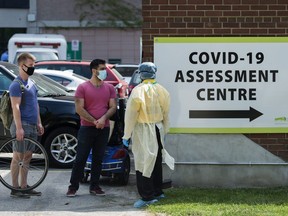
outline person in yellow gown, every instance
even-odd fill
[[[133,89],[133,90],[128,100],[125,115],[125,126],[123,140],[123,145],[128,146],[128,141],[131,137],[132,145],[132,152],[134,156],[138,194],[142,197],[134,203],[134,208],[140,208],[152,204],[165,197],[162,188],[162,157],[168,166],[172,169],[174,169],[174,158],[171,157],[165,149],[164,144],[164,136],[169,130],[169,121],[170,95],[166,89],[155,80],[157,68],[152,62],[145,62],[139,65],[140,78],[144,81]]]

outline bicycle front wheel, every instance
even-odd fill
[[[31,190],[39,186],[44,180],[47,174],[49,165],[48,156],[43,146],[38,142],[30,138],[26,138],[22,141],[17,141],[16,138],[11,138],[3,144],[0,148],[0,181],[8,188],[12,190],[21,191],[26,191]],[[30,185],[25,188],[20,188],[24,185]]]

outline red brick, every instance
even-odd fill
[[[157,5],[161,4],[166,5],[169,3],[168,0],[151,0],[151,5]]]
[[[240,11],[224,11],[223,14],[223,16],[228,17],[238,17],[242,14],[241,13]]]
[[[268,34],[271,35],[275,34],[275,37],[277,35],[281,35],[286,34],[286,33],[285,29],[268,29]]]
[[[266,29],[262,29],[264,28],[260,29],[251,29],[250,33],[253,35],[262,35],[267,34],[268,30]]]
[[[275,11],[259,11],[259,15],[262,16],[276,16],[277,12]],[[288,15],[288,12],[287,13]]]
[[[191,28],[188,29],[188,28],[184,29],[177,29],[177,33],[180,35],[189,35],[190,34],[191,35],[195,33],[195,29]]]
[[[287,10],[285,11],[277,11],[277,16],[288,16],[288,11]]]
[[[153,18],[157,20],[153,22],[166,22],[166,19],[163,17],[159,17],[155,18],[155,17]]]
[[[144,34],[156,34],[160,32],[159,29],[152,29],[148,28],[150,29],[143,29],[142,32]]]
[[[222,0],[206,0],[206,4],[214,4],[212,5],[218,4],[222,4]]]
[[[204,27],[204,23],[200,23],[192,22],[193,23],[188,23],[187,26],[187,28],[203,28]]]
[[[276,144],[272,145],[268,145],[267,150],[270,151],[287,151],[288,154],[288,152],[287,150],[287,146],[282,144]],[[287,153],[287,157],[288,155]]]
[[[236,20],[236,22],[243,23],[245,22],[245,18],[243,17],[237,17]]]
[[[205,14],[205,16],[210,16],[208,17],[215,16],[217,17],[222,16],[222,11],[206,11]]]
[[[160,5],[160,10],[165,10],[163,11],[172,10],[176,11],[177,10],[177,6],[175,5]]]
[[[267,8],[267,5],[251,5],[251,10],[267,10],[268,6]]]
[[[173,17],[167,17],[165,18],[166,22],[175,22],[175,18]]]
[[[248,5],[232,5],[232,10],[236,10],[240,11],[249,10],[250,8],[250,6]]]
[[[221,28],[222,26],[222,24],[218,22],[208,22],[210,23],[205,23],[205,26],[203,27],[208,28]]]
[[[281,23],[277,23],[277,27],[280,28],[288,28],[288,22],[279,22]]]
[[[159,10],[160,9],[159,5],[146,5],[142,7],[142,10],[147,11],[155,10]]]
[[[241,11],[241,16],[247,17],[252,16],[258,16],[259,15],[258,11]]]
[[[196,11],[187,11],[187,16],[198,17],[196,16],[200,17],[204,16],[204,11],[200,11],[194,10]]]
[[[229,4],[233,5],[237,4],[241,4],[241,0],[223,0],[223,4]]]
[[[183,22],[189,23],[192,22],[192,18],[190,17],[184,17],[183,20]]]
[[[242,0],[242,4],[248,4],[250,5],[257,4],[255,5],[259,4],[259,0]]]
[[[177,32],[177,30],[175,29],[160,29],[160,33],[163,34],[176,34]]]
[[[169,27],[169,23],[165,22],[160,22],[162,23],[151,23],[151,28],[168,28]]]
[[[244,28],[240,29],[236,28],[238,29],[232,29],[232,34],[239,35],[249,35],[250,31],[249,29],[242,29]]]
[[[182,17],[187,15],[186,11],[169,11],[169,16],[175,16],[173,17],[177,16],[181,16]]]
[[[260,0],[260,4],[270,4],[268,5],[273,4],[277,4],[277,0]],[[287,1],[286,2],[287,4]]]
[[[207,35],[211,35],[212,34],[212,30],[210,29],[196,29],[195,32],[196,34]]]
[[[275,138],[280,139],[281,138],[285,138],[285,134],[279,133],[275,133],[271,134],[267,134],[267,137],[270,138]]]
[[[226,28],[239,28],[240,24],[238,23],[223,23],[223,27]]]
[[[273,23],[259,23],[258,26],[260,28],[264,28],[268,29],[271,28],[275,28],[275,24]]]
[[[214,30],[214,34],[221,35],[226,35],[231,34],[231,29],[214,29],[213,32]]]
[[[142,10],[142,14],[143,18],[144,21],[146,17],[150,17],[151,16],[151,12],[150,11],[146,11]]]
[[[247,23],[241,23],[241,28],[254,28],[258,27],[258,24],[254,22],[250,23],[251,22]]]
[[[195,5],[178,5],[178,10],[188,10],[186,11],[196,10],[196,9]]]
[[[286,5],[269,5],[268,8],[268,10],[275,10],[279,11],[280,10],[285,11],[286,9]]]
[[[144,28],[148,29],[151,28],[151,23],[149,22],[144,22],[142,25],[142,29],[146,29]]]
[[[180,4],[178,5],[182,4],[186,4],[188,2],[185,0],[170,0],[170,4],[178,4],[176,5]]]
[[[169,26],[171,28],[186,28],[186,23],[182,23],[184,22],[180,23],[170,23]]]
[[[214,5],[214,10],[217,11],[226,11],[226,10],[230,11],[232,8],[232,6],[230,5],[222,5],[220,6],[216,5],[215,7]]]
[[[156,22],[156,19],[158,22],[158,18],[154,17],[149,17],[145,16],[147,17],[143,17],[143,21],[146,22]]]
[[[277,143],[277,139],[269,138],[265,139],[260,139],[260,140],[259,144],[273,144]]]
[[[188,0],[187,4],[189,4],[193,5],[194,3],[194,5],[205,4],[205,0]]]
[[[213,6],[209,5],[196,5],[196,10],[213,10]]]
[[[168,11],[151,11],[151,16],[156,17],[167,17],[168,15]]]

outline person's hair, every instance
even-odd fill
[[[23,62],[28,61],[26,60],[30,59],[34,61],[36,60],[35,56],[29,53],[22,53],[18,56],[17,61],[18,65],[19,65]]]
[[[105,66],[106,62],[107,61],[100,59],[96,59],[92,60],[90,64],[90,69],[92,73],[92,69],[97,69],[100,64],[104,64]]]

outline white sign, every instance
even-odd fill
[[[170,121],[171,133],[288,133],[288,101],[287,97],[288,89],[288,37],[237,37],[220,38],[205,38],[154,38],[154,61],[158,68],[157,77],[158,82],[168,89],[171,97],[171,112]]]
[[[79,51],[79,40],[72,40],[71,45],[71,50],[74,51]]]

